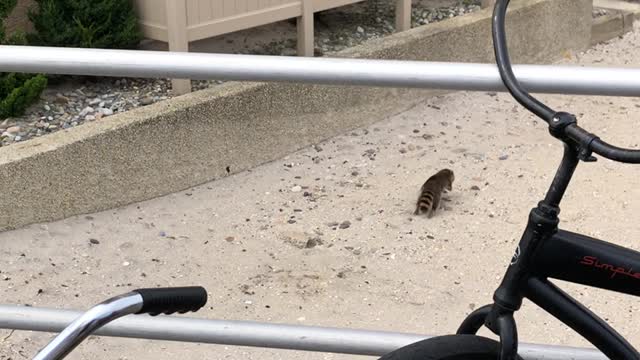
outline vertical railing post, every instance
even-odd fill
[[[395,24],[396,22],[396,32],[408,30],[411,28],[411,7],[412,3],[411,0],[396,0],[396,10],[395,15],[396,19]]]
[[[297,18],[297,52],[299,56],[305,56],[310,57],[314,56],[314,17],[313,0],[301,0],[302,13],[300,17]]]
[[[179,52],[189,52],[189,44],[187,24],[187,11],[186,0],[166,0],[167,27],[168,35],[169,50]],[[191,92],[191,81],[188,79],[172,79],[172,89],[173,93],[178,95]]]

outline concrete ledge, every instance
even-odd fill
[[[608,9],[614,11],[614,13],[609,14],[596,18],[593,22],[591,44],[593,45],[607,41],[621,36],[632,31],[634,22],[637,16],[632,12],[623,11],[612,9]]]
[[[435,92],[422,90],[361,88],[281,84],[227,83],[219,87],[187,95],[115,116],[104,120],[0,149],[0,230],[10,229],[36,222],[50,221],[75,215],[108,209],[178,191],[277,159],[299,149],[352,129],[376,122],[411,106]],[[513,3],[508,26],[512,53],[517,63],[537,63],[548,62],[565,50],[582,50],[588,47],[591,39],[591,0],[520,0]],[[490,35],[490,8],[477,13],[401,33],[341,52],[338,56],[414,60],[493,62],[493,54]]]

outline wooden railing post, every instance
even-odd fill
[[[186,0],[166,0],[166,7],[169,50],[179,52],[189,52],[189,43],[187,29],[187,13]],[[178,95],[191,92],[191,80],[187,79],[172,79],[172,90],[174,94]]]
[[[314,57],[314,17],[313,0],[301,0],[302,12],[301,16],[297,18],[297,52],[299,56]]]
[[[411,28],[411,12],[412,8],[411,7],[412,3],[411,0],[396,0],[396,11],[395,15],[396,19],[396,32],[408,30]]]

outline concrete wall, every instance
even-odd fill
[[[182,190],[227,175],[227,167],[235,173],[275,159],[348,130],[373,123],[409,107],[435,93],[427,90],[384,89],[285,84],[227,83],[219,87],[183,96],[27,142],[0,148],[0,229],[11,229],[35,222],[50,221],[74,215],[104,210]],[[512,52],[517,63],[547,63],[566,49],[583,50],[589,45],[591,29],[591,0],[522,0],[514,2],[508,25]],[[344,51],[339,56],[394,59],[490,62],[493,58],[490,35],[490,10],[486,9],[474,14],[415,29]]]

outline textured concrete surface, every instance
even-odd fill
[[[360,328],[431,334],[453,333],[467,313],[490,301],[524,228],[528,211],[544,196],[562,155],[562,144],[550,136],[545,125],[504,94],[459,92],[426,99],[406,111],[291,154],[282,159],[181,192],[116,209],[0,233],[0,303],[83,310],[104,298],[139,287],[202,284],[210,293],[209,306],[191,317]],[[561,227],[639,250],[640,167],[602,160],[580,165],[561,205]],[[116,360],[225,359],[252,360],[356,360],[364,357],[197,344],[92,337],[68,359]],[[614,145],[639,148],[640,98],[547,95],[539,97],[553,108],[577,113],[581,125]],[[556,282],[616,328],[634,345],[640,345],[640,304],[637,297]],[[527,301],[516,317],[520,341],[585,346],[586,342],[562,324]],[[573,65],[640,67],[640,30],[562,61]],[[441,211],[432,219],[411,215],[420,187],[426,178],[445,166],[456,172],[456,179]],[[52,334],[0,331],[0,360],[30,359]]]
[[[432,91],[274,84],[228,83],[219,87],[188,95],[37,139],[0,149],[0,182],[2,189],[0,200],[0,230],[12,229],[36,222],[49,221],[116,207],[174,192],[274,160],[294,151],[351,129],[373,123],[412,106],[419,101],[436,93]],[[568,49],[584,50],[590,43],[591,5],[590,0],[525,0],[513,3],[508,26],[514,60],[520,63],[540,63],[549,61]],[[339,56],[392,59],[491,62],[493,57],[490,35],[490,8],[476,13],[408,31],[345,51]]]

